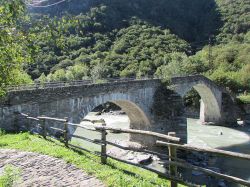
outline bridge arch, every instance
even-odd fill
[[[121,108],[122,111],[126,113],[126,114],[129,119],[129,128],[131,129],[146,130],[150,130],[151,128],[151,124],[148,116],[147,115],[139,105],[132,101],[126,100],[118,100],[120,99],[115,100],[109,99],[111,100],[100,100],[100,102],[96,102],[95,105],[86,108],[84,113],[85,117],[90,112],[91,112],[97,107],[106,103],[112,103],[116,105]],[[151,139],[145,139],[145,137],[140,135],[128,134],[128,137],[129,141],[136,142],[140,143],[144,145],[148,145],[152,144],[152,143]],[[117,124],[119,128],[124,128],[123,126],[119,126],[119,124]],[[74,132],[76,130],[72,129],[70,129]]]
[[[90,112],[91,112],[97,107],[103,104],[108,103],[112,103],[116,105],[122,109],[127,115],[130,121],[130,128],[135,129],[139,129],[143,130],[148,129],[151,125],[149,120],[147,116],[143,110],[138,105],[131,101],[127,100],[114,100],[110,99],[112,100],[101,100],[101,102],[96,102],[95,105],[89,106],[83,108],[84,113],[82,113],[83,118]]]
[[[210,80],[202,76],[194,76],[190,77],[182,77],[174,78],[172,79],[174,84],[174,90],[183,98],[187,93],[193,89],[197,91],[201,98],[200,103],[200,122],[202,123],[207,122],[220,123],[222,116],[221,112],[222,98],[222,93],[219,87],[216,85]]]
[[[185,92],[185,96],[193,87],[196,90],[201,98],[200,103],[200,122],[217,122],[220,120],[221,116],[220,104],[219,104],[217,99],[212,90],[204,84],[197,84],[189,88],[190,89]]]

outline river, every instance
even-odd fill
[[[241,153],[250,154],[250,124],[244,127],[232,128],[217,126],[210,126],[202,125],[198,124],[196,119],[188,119],[188,142],[189,144],[203,147],[207,147],[220,149],[230,151]],[[250,181],[250,161],[245,160],[228,158],[224,157],[220,157],[215,159],[213,164],[220,169],[222,173],[228,174],[234,176]],[[240,186],[232,183],[227,183],[227,186],[233,187]]]
[[[199,124],[197,119],[188,119],[188,144],[204,147],[216,148],[231,151],[250,154],[250,125],[245,127],[231,128],[224,127],[218,126],[208,126]],[[234,159],[222,157],[215,157],[213,158],[209,158],[209,166],[220,169],[218,170],[223,173],[242,178],[250,181],[250,161]],[[96,113],[92,112],[85,119],[104,119],[108,126],[124,128],[129,128],[129,118],[125,115],[108,114],[104,114],[97,116]],[[213,186],[214,183],[207,183],[208,178],[203,175],[195,175],[189,172],[185,172],[184,176],[187,177],[193,181],[196,181],[201,184],[206,184],[209,186]],[[75,132],[75,134],[87,137],[93,139],[100,139],[100,133],[85,130],[78,128]],[[86,148],[90,149],[94,151],[100,151],[100,146],[89,143],[85,141],[81,141],[73,138],[72,141]],[[128,140],[129,138],[128,134],[108,134],[107,139],[111,141],[121,141]],[[158,162],[154,162],[149,166],[158,169],[158,170],[165,171],[165,170]],[[237,185],[230,183],[225,182],[227,186],[236,187]],[[107,149],[111,149],[110,145]],[[87,124],[89,122],[83,122]]]

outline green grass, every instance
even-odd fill
[[[65,148],[62,143],[51,141],[47,141],[40,137],[41,136],[32,135],[28,133],[12,134],[6,134],[2,133],[0,136],[0,148],[17,149],[44,154],[63,159],[68,163],[71,163],[91,175],[95,176],[102,181],[108,186],[131,187],[141,187],[160,186],[164,187],[169,186],[169,181],[158,177],[158,175],[140,168],[121,163],[110,159],[108,159],[108,164],[103,166],[100,162],[100,157],[95,156],[91,154],[84,152],[77,152],[70,149]]]
[[[20,170],[14,166],[12,165],[7,165],[4,167],[4,171],[3,173],[0,177],[0,187],[11,187],[17,182],[20,180]]]
[[[250,94],[246,95],[241,95],[238,97],[240,100],[242,102],[246,104],[250,104]]]

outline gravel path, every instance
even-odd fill
[[[35,187],[42,186],[51,187],[49,186],[58,187],[62,187],[66,186],[75,187],[105,187],[100,181],[93,177],[88,175],[81,170],[70,164],[68,164],[64,161],[59,159],[48,156],[35,153],[18,151],[16,150],[0,149],[0,173],[1,175],[4,165],[10,164],[18,168],[20,168],[21,172],[21,179],[20,184],[16,185],[19,187]]]

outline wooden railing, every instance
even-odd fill
[[[29,115],[21,113],[17,113],[18,115],[23,117],[27,119],[27,128],[31,127],[30,119],[31,120],[35,121],[37,126],[41,129],[41,134],[45,139],[49,136],[63,142],[65,146],[74,149],[78,149],[89,152],[96,155],[100,156],[102,165],[107,163],[107,157],[121,162],[139,167],[153,172],[157,174],[162,177],[164,177],[171,181],[171,187],[176,187],[178,183],[183,184],[189,186],[200,186],[187,181],[186,181],[178,175],[177,170],[178,167],[192,170],[199,171],[210,176],[239,184],[246,186],[250,186],[250,182],[236,177],[220,173],[209,169],[196,166],[189,163],[184,160],[177,157],[177,151],[182,150],[194,152],[200,152],[212,154],[239,159],[250,160],[250,155],[215,149],[207,148],[203,148],[180,144],[180,138],[175,137],[175,133],[172,132],[167,135],[149,131],[138,130],[107,127],[104,120],[84,120],[92,123],[92,125],[88,125],[76,124],[70,123],[67,118],[62,119],[43,116],[36,117],[30,117]],[[161,139],[161,141],[155,141],[156,145],[160,146],[167,147],[169,154],[164,154],[150,150],[144,149],[125,147],[109,141],[108,142],[106,138],[109,130],[109,133],[115,132],[122,133],[137,134],[147,136],[152,136]],[[107,144],[124,150],[128,150],[132,151],[139,152],[156,155],[160,158],[169,159],[163,163],[169,166],[168,172],[164,173],[148,167],[144,165],[131,162],[113,156],[107,153]],[[91,131],[99,132],[101,136],[100,139],[90,139],[86,137],[75,135],[70,135],[68,130],[70,126],[80,128]],[[101,146],[101,152],[92,151],[80,146],[74,145],[69,142],[69,136],[83,140],[91,143],[96,144]],[[59,139],[50,135],[48,130],[49,128],[55,131],[59,131],[63,134],[62,139]],[[55,121],[60,123],[62,127],[58,128],[52,127],[47,124],[46,121]]]

